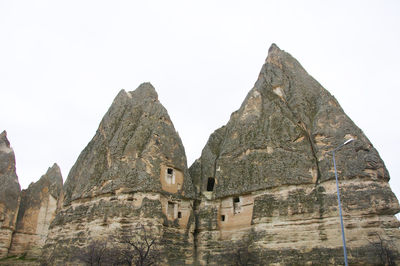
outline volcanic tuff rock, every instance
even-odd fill
[[[15,162],[15,157],[13,149],[11,148],[8,140],[6,131],[3,131],[0,135],[0,258],[7,256],[8,251],[11,243],[12,234],[15,229],[16,218],[17,216],[20,198],[20,187],[16,173]]]
[[[139,223],[151,227],[155,237],[166,243],[163,247],[163,260],[178,264],[193,263],[193,245],[192,232],[194,228],[194,219],[192,213],[192,203],[195,195],[188,171],[184,148],[167,112],[158,100],[158,96],[151,83],[144,83],[133,92],[120,91],[102,120],[94,137],[82,152],[69,174],[64,186],[65,195],[63,208],[59,211],[51,225],[45,248],[45,257],[57,261],[73,261],[73,253],[79,248],[93,240],[104,240],[121,229],[135,228]]]
[[[144,83],[134,91],[128,92],[121,90],[115,99],[112,105],[102,120],[96,134],[92,140],[82,152],[69,174],[65,184],[65,203],[67,204],[74,200],[122,190],[126,192],[144,191],[149,192],[162,192],[161,183],[157,182],[161,171],[160,166],[164,164],[172,165],[187,175],[187,167],[186,158],[181,140],[175,130],[166,110],[158,100],[158,96],[153,86],[149,83]],[[182,188],[176,193],[190,197],[194,196],[191,181],[188,177],[183,183]]]
[[[13,236],[9,255],[19,255],[24,254],[29,257],[39,257],[41,253],[41,249],[45,242],[47,235],[50,223],[54,218],[58,207],[61,203],[62,197],[62,191],[63,181],[59,165],[55,164],[35,183],[31,183],[27,190],[22,190],[19,210],[17,218],[16,229]]]
[[[331,150],[352,137],[353,142],[336,153],[336,160],[339,171],[344,219],[350,262],[357,264],[379,264],[380,250],[376,248],[381,238],[384,243],[390,243],[390,250],[398,257],[400,246],[400,224],[394,216],[400,210],[399,203],[388,185],[389,175],[377,151],[363,133],[345,114],[334,97],[309,75],[293,57],[273,44],[256,82],[239,109],[231,115],[229,122],[211,135],[199,158],[189,169],[200,200],[195,210],[198,221],[196,240],[198,258],[201,264],[229,264],[235,252],[246,239],[253,263],[309,264],[322,264],[343,263],[334,174]]]
[[[95,135],[80,155],[70,172],[62,192],[61,187],[62,180],[58,167],[54,166],[36,183],[23,192],[15,236],[9,249],[19,204],[20,191],[15,169],[15,158],[4,131],[0,136],[0,256],[24,250],[36,256],[47,234],[42,256],[50,265],[78,265],[76,255],[93,241],[115,241],[118,232],[132,230],[142,225],[151,230],[148,235],[161,243],[161,264],[178,265],[231,265],[235,264],[318,265],[343,264],[343,260],[333,164],[331,151],[350,138],[355,140],[336,153],[349,260],[350,264],[377,265],[388,263],[386,254],[399,264],[400,237],[399,222],[394,216],[400,209],[399,203],[388,185],[389,175],[378,153],[363,133],[345,114],[334,97],[309,75],[291,55],[272,45],[256,82],[239,109],[233,113],[227,124],[214,132],[210,137],[200,156],[188,170],[183,145],[165,109],[158,100],[157,93],[151,84],[145,82],[132,92],[121,90],[103,118]]]

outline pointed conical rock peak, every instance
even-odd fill
[[[366,250],[365,256],[353,257],[353,264],[385,264],[379,258],[375,242],[381,247],[384,239],[393,244],[387,251],[398,255],[399,239],[399,222],[394,216],[400,209],[398,202],[388,184],[389,176],[384,164],[377,152],[363,133],[345,114],[334,97],[309,75],[293,57],[273,44],[256,82],[239,109],[232,114],[227,124],[214,132],[210,137],[199,158],[190,168],[190,173],[198,193],[199,201],[197,223],[198,259],[221,265],[230,264],[231,258],[214,251],[239,246],[247,239],[245,251],[249,252],[249,264],[260,265],[266,262],[286,265],[299,264],[343,264],[343,254],[338,239],[338,215],[337,194],[332,155],[332,151],[349,139],[355,139],[335,153],[336,163],[339,175],[341,199],[348,247],[354,254]],[[360,235],[369,236],[361,240]]]
[[[40,249],[45,242],[51,221],[54,219],[59,203],[62,198],[62,191],[63,181],[59,165],[55,164],[53,166],[48,168],[47,172],[36,182],[30,184],[28,188],[22,191],[20,204],[15,231],[13,237],[10,250],[8,255],[18,255],[25,254],[30,257],[40,257]]]
[[[70,172],[64,186],[64,204],[52,222],[42,257],[55,259],[54,265],[76,260],[75,254],[76,250],[96,239],[103,240],[112,236],[118,237],[120,228],[125,230],[129,228],[134,231],[139,223],[150,227],[149,236],[160,238],[160,248],[166,251],[174,250],[178,257],[171,256],[171,265],[181,265],[187,260],[193,260],[193,232],[194,224],[193,213],[191,208],[195,195],[191,179],[188,173],[185,152],[180,138],[174,127],[166,110],[158,100],[157,94],[151,83],[144,83],[134,91],[128,92],[121,90],[104,116],[95,135],[80,155]],[[170,257],[169,253],[160,252]]]
[[[0,175],[7,174],[7,173],[12,175],[13,179],[17,181],[18,182],[17,176],[15,174],[16,170],[15,169],[15,157],[13,149],[11,148],[9,140],[7,138],[7,133],[8,132],[4,131],[0,134]]]
[[[306,72],[296,59],[273,44],[269,50],[268,56],[255,84],[246,97],[239,110],[233,113],[227,125],[214,132],[202,152],[200,159],[191,167],[192,177],[197,188],[201,191],[206,191],[207,181],[210,177],[215,178],[214,197],[220,197],[244,193],[285,185],[308,184],[316,184],[334,178],[331,150],[351,138],[355,139],[347,148],[340,151],[337,156],[343,175],[349,178],[362,177],[388,181],[388,173],[376,150],[362,132],[343,111],[334,97]]]
[[[142,105],[145,100],[145,102],[158,101],[158,95],[155,89],[152,85],[151,83],[142,83],[136,90],[128,92],[123,89],[120,91],[114,100],[112,105],[123,105],[127,103],[127,101],[132,105]]]
[[[8,147],[9,148],[10,148],[10,144],[7,138],[7,132],[4,130],[0,135],[0,142],[2,146],[3,146],[3,145]]]
[[[12,233],[15,228],[15,222],[17,214],[20,195],[20,187],[16,173],[14,150],[10,147],[10,143],[7,138],[7,134],[4,130],[0,135],[0,258],[4,257],[7,255],[11,240]]]
[[[132,98],[138,101],[146,99],[149,99],[158,100],[158,95],[155,89],[151,83],[145,82],[147,83],[142,83],[135,91],[129,92]]]
[[[27,189],[23,190],[23,197],[21,200],[21,207],[25,196],[26,197],[29,198],[25,203],[31,205],[40,204],[40,201],[44,198],[40,195],[44,193],[44,197],[47,197],[49,193],[51,196],[57,200],[60,197],[63,185],[63,180],[60,168],[55,162],[52,167],[49,167],[45,174],[41,176],[41,177],[36,183],[31,183]]]
[[[45,175],[43,175],[39,181],[37,183],[41,182],[42,178],[43,180],[42,182],[48,181],[47,182],[50,186],[50,192],[57,200],[60,195],[63,185],[63,180],[60,167],[59,167],[57,163],[54,163],[52,167],[49,167]]]
[[[143,83],[134,91],[128,92],[121,90],[102,120],[96,134],[80,155],[77,161],[71,170],[65,184],[65,203],[81,198],[85,198],[107,193],[140,191],[145,192],[159,192],[164,191],[190,197],[194,195],[190,178],[188,176],[186,157],[181,140],[176,131],[166,110],[158,100],[158,96],[153,86],[149,83]],[[165,188],[164,179],[159,177],[165,173],[168,168],[175,169],[179,176],[179,186],[175,188]]]

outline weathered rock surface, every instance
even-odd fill
[[[165,109],[158,100],[158,96],[151,83],[144,83],[133,92],[120,91],[102,120],[96,134],[81,154],[69,174],[64,187],[65,194],[63,206],[51,224],[43,255],[54,264],[74,260],[75,251],[85,246],[92,240],[106,240],[120,229],[134,228],[139,223],[154,229],[153,234],[156,238],[162,240],[162,259],[173,264],[193,263],[193,241],[194,219],[192,213],[192,203],[195,195],[191,179],[188,174],[185,152],[181,141]]]
[[[349,264],[358,265],[377,265],[388,264],[388,257],[400,264],[400,223],[394,216],[400,209],[399,203],[388,185],[389,175],[379,154],[363,133],[346,115],[333,96],[311,77],[291,55],[272,45],[257,81],[238,110],[232,114],[227,124],[214,132],[210,137],[199,158],[188,170],[184,148],[167,112],[158,100],[157,93],[151,84],[145,83],[132,92],[120,91],[103,118],[95,135],[80,155],[70,172],[63,188],[59,168],[55,165],[37,182],[24,191],[19,205],[20,190],[15,170],[15,158],[4,131],[0,136],[0,255],[27,253],[36,257],[43,245],[42,259],[51,265],[78,265],[77,254],[95,240],[105,241],[114,246],[121,230],[134,232],[138,225],[146,226],[149,238],[158,240],[161,250],[160,264],[169,265],[318,265],[344,264],[332,154],[332,150],[349,139],[355,140],[337,151],[336,159],[339,176]],[[8,260],[0,263],[11,264]]]
[[[39,257],[41,254],[41,249],[43,246],[47,237],[49,226],[56,214],[57,208],[61,206],[63,181],[59,166],[55,164],[35,183],[31,183],[26,190],[22,190],[19,210],[17,218],[16,229],[13,236],[9,255],[23,255],[28,258],[31,257]]]
[[[400,240],[400,224],[393,215],[400,211],[399,203],[388,185],[389,175],[377,151],[363,133],[346,115],[334,97],[309,75],[291,55],[272,45],[265,63],[262,68],[257,81],[238,110],[232,114],[228,123],[211,135],[199,159],[191,166],[190,171],[199,199],[195,212],[198,222],[195,238],[198,258],[201,264],[234,264],[235,247],[242,246],[245,238],[253,263],[270,264],[342,264],[343,260],[334,171],[331,151],[350,138],[355,140],[336,153],[337,167],[339,171],[345,229],[350,263],[358,264],[380,264],[379,242],[384,243],[399,262]]]
[[[11,148],[8,140],[6,131],[3,131],[0,135],[0,258],[6,257],[10,247],[12,235],[15,229],[16,221],[20,198],[20,187],[16,173],[15,162],[15,157],[13,149]]]

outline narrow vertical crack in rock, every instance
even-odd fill
[[[321,177],[321,173],[319,164],[318,159],[316,154],[316,150],[310,134],[305,124],[295,113],[291,108],[285,99],[282,99],[282,100],[287,108],[290,112],[295,121],[291,120],[296,123],[298,123],[297,124],[303,132],[305,136],[308,140],[310,144],[310,146],[312,153],[313,158],[314,156],[315,163],[317,170],[317,177],[315,183],[315,184],[319,184]],[[290,90],[290,86],[289,84],[289,88]]]
[[[315,162],[317,170],[317,178],[315,182],[316,185],[319,184],[321,177],[321,173],[319,164],[314,144],[311,138],[311,136],[306,127],[302,121],[299,121],[299,125],[301,129],[302,128],[305,133],[307,138],[309,141],[313,157],[314,157]]]

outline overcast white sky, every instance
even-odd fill
[[[204,1],[53,1],[12,1],[0,0],[0,131],[7,130],[9,139],[16,155],[18,176],[22,187],[26,188],[30,182],[38,180],[55,161],[60,165],[64,179],[80,153],[94,135],[101,119],[120,89],[135,90],[141,82],[150,81],[156,88],[161,102],[167,109],[185,147],[189,165],[199,156],[210,134],[228,121],[230,114],[237,109],[256,80],[271,43],[275,43],[298,59],[308,72],[336,97],[347,114],[364,132],[378,150],[391,175],[391,188],[400,196],[399,134],[400,58],[400,1],[394,1]]]

